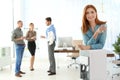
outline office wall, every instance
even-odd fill
[[[4,1],[0,1],[0,47],[5,46],[10,46],[11,45],[11,41],[10,43],[11,39],[11,30],[13,29],[12,20],[12,4],[11,0],[2,0]]]
[[[35,23],[35,27],[39,28],[39,32],[41,33],[43,32],[43,28],[46,28],[45,23],[45,18],[49,16],[52,17],[53,21],[53,23],[55,26],[57,31],[57,35],[60,36],[72,36],[74,37],[79,34],[79,38],[81,37],[79,33],[80,33],[81,20],[80,22],[81,17],[80,4],[81,4],[80,0],[73,0],[75,1],[71,0],[45,0],[41,1],[41,0],[40,1],[36,0],[25,0],[24,3],[25,1],[24,9],[24,13],[25,27],[28,27],[28,25],[30,22],[34,22]],[[74,32],[73,30],[74,28]]]

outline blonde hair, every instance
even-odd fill
[[[34,26],[34,24],[32,23],[30,23],[29,26]]]

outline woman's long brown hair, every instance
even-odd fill
[[[89,24],[89,23],[86,17],[86,10],[89,8],[93,8],[97,14],[97,9],[92,5],[86,5],[83,12],[82,25],[82,31],[84,34],[88,31],[89,27],[88,28]],[[96,24],[100,25],[101,24],[105,24],[107,22],[101,21],[99,20],[97,15],[96,14],[96,19],[95,20]]]

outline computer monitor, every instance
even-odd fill
[[[59,37],[58,40],[58,48],[68,48],[73,47],[72,44],[72,37]]]

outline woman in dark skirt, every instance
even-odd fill
[[[35,42],[36,38],[36,31],[34,31],[34,25],[35,24],[31,23],[29,25],[29,30],[26,35],[26,39],[28,42],[28,50],[29,50],[31,55],[30,64],[30,70],[33,71],[34,69],[33,65],[34,65],[35,56],[36,44]]]

